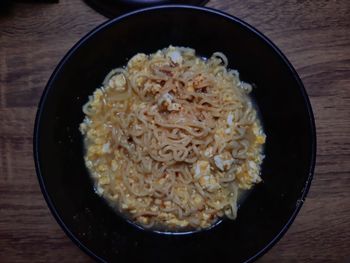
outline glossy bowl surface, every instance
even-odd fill
[[[274,44],[254,28],[236,18],[212,9],[186,6],[162,6],[132,12],[109,21],[99,26],[84,37],[66,54],[51,76],[40,102],[35,125],[34,140],[34,156],[39,181],[47,203],[56,219],[70,238],[87,253],[99,261],[118,262],[186,262],[192,259],[201,262],[237,262],[252,261],[268,250],[285,233],[297,214],[309,189],[315,164],[316,138],[313,114],[305,89],[296,72],[286,58]],[[170,45],[193,47],[199,55],[208,56],[217,51],[225,52],[229,60],[229,67],[238,70],[242,80],[256,85],[253,96],[261,112],[262,121],[267,137],[262,173],[263,182],[256,187],[239,209],[237,221],[226,220],[209,230],[186,235],[167,235],[141,230],[128,223],[114,212],[94,191],[84,163],[82,137],[78,129],[83,117],[82,107],[110,70],[125,64],[128,59],[138,52],[151,53]]]

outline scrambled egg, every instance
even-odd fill
[[[217,180],[213,175],[210,170],[210,166],[209,162],[204,160],[201,160],[196,163],[194,171],[194,179],[198,180],[199,184],[205,189],[209,191],[214,191],[220,189],[221,187]]]
[[[125,76],[122,74],[118,74],[114,76],[109,80],[107,88],[110,88],[114,89],[119,92],[121,91],[125,91],[126,89],[126,84],[127,84]]]
[[[217,155],[214,156],[214,161],[217,167],[220,171],[226,171],[230,169],[234,161],[233,157],[232,156],[229,152],[224,152],[224,153]]]

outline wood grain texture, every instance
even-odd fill
[[[225,11],[242,19],[254,26],[268,37],[284,52],[300,74],[311,100],[316,120],[318,149],[317,164],[314,179],[308,196],[297,218],[288,232],[276,246],[257,262],[350,262],[350,60],[350,0],[290,0],[286,1],[238,0],[228,1],[212,0],[206,5]],[[93,262],[90,258],[78,249],[62,231],[50,213],[42,195],[36,178],[32,153],[32,136],[36,108],[44,87],[55,66],[70,47],[89,31],[106,19],[88,7],[80,0],[60,0],[59,4],[37,3],[14,3],[6,11],[0,12],[0,262]]]

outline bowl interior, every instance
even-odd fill
[[[38,175],[45,195],[54,214],[65,230],[85,250],[103,260],[120,262],[138,260],[144,262],[156,261],[163,259],[172,262],[185,261],[190,255],[203,261],[229,259],[233,262],[251,259],[260,253],[284,231],[294,217],[308,188],[310,176],[313,170],[315,150],[315,138],[312,113],[304,90],[301,83],[293,70],[271,43],[248,26],[237,20],[214,11],[200,8],[178,7],[163,7],[135,13],[109,22],[95,30],[77,44],[61,62],[49,82],[42,99],[38,113],[35,137],[35,153]],[[110,70],[125,64],[128,59],[138,52],[151,53],[170,45],[193,47],[199,55],[210,56],[213,52],[220,51],[226,54],[229,60],[229,67],[238,70],[242,79],[257,86],[253,95],[260,109],[263,124],[267,137],[262,173],[263,183],[259,184],[240,207],[237,220],[233,221],[225,220],[213,229],[189,235],[162,235],[136,228],[114,213],[102,199],[95,194],[83,161],[83,151],[82,138],[78,128],[83,118],[82,107]]]

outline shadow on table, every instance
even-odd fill
[[[30,4],[41,3],[39,4],[48,3],[57,3],[60,1],[58,0],[0,0],[0,15],[7,15],[11,14],[12,7],[17,3],[26,3]]]

